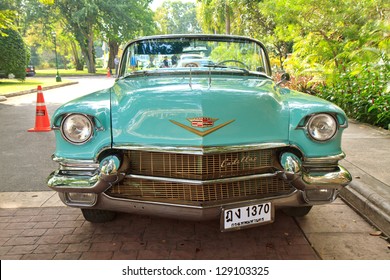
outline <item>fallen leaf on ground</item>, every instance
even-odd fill
[[[380,231],[374,231],[376,232],[371,232],[370,235],[373,236],[378,236],[382,235],[382,232]]]

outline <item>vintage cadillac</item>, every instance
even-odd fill
[[[121,60],[117,79],[112,87],[79,98],[61,106],[52,117],[52,126],[56,136],[56,149],[52,159],[60,165],[48,178],[48,186],[59,193],[61,199],[66,205],[80,208],[86,220],[93,222],[106,222],[115,218],[116,212],[123,212],[195,220],[219,219],[222,232],[274,222],[276,209],[281,209],[290,216],[305,216],[314,205],[332,202],[340,189],[351,181],[350,173],[337,163],[346,156],[341,149],[342,132],[347,126],[347,117],[341,109],[327,101],[279,86],[289,78],[287,74],[276,84],[272,79],[270,61],[263,43],[247,37],[219,35],[166,35],[140,38],[126,45]],[[178,67],[171,63],[164,67],[162,61],[180,57],[184,54],[197,54],[209,62],[189,67]],[[149,63],[139,63],[147,57]]]

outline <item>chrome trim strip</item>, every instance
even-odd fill
[[[120,173],[116,174],[108,175],[104,175],[102,174],[91,177],[87,176],[72,176],[74,177],[67,176],[63,176],[59,175],[54,172],[49,176],[48,181],[48,187],[58,192],[68,192],[91,193],[101,193],[105,191],[113,185],[119,182],[124,178],[125,174]]]
[[[346,169],[339,165],[339,170],[334,172],[325,172],[317,174],[304,173],[302,175],[302,179],[305,184],[306,184],[306,188],[321,186],[325,186],[330,187],[337,188],[341,186],[345,186],[346,185],[352,181],[352,177],[351,175]]]
[[[337,165],[337,170],[331,171],[311,171],[307,172],[301,169],[301,164],[295,156],[291,155],[287,155],[285,162],[281,164],[283,164],[284,171],[279,172],[279,176],[283,179],[289,182],[296,188],[301,190],[317,188],[319,186],[325,186],[328,188],[339,188],[346,185],[351,182],[352,178],[351,174],[345,169],[341,166]]]
[[[52,160],[58,163],[62,166],[67,167],[76,167],[85,168],[96,169],[99,167],[99,163],[96,163],[98,162],[92,160],[74,159],[70,159],[54,156],[56,155],[52,155]]]
[[[218,153],[231,152],[252,151],[250,150],[267,149],[288,147],[289,145],[285,143],[265,143],[263,144],[249,144],[245,145],[223,146],[197,147],[186,147],[152,146],[126,145],[113,146],[113,149],[134,150],[153,152],[161,152],[172,153],[187,154],[200,155]]]
[[[118,172],[114,160],[109,160],[104,162],[101,168],[101,170],[92,176],[88,175],[84,175],[85,171],[77,172],[75,170],[74,174],[64,174],[63,170],[58,170],[52,173],[49,177],[47,181],[48,186],[54,190],[60,192],[69,192],[92,193],[101,193],[105,191],[114,184],[120,182],[125,176],[125,174]]]
[[[278,175],[278,171],[274,173],[270,173],[258,174],[246,176],[227,178],[222,179],[202,180],[177,179],[177,178],[156,177],[150,176],[137,175],[129,174],[131,175],[126,175],[125,178],[134,179],[150,180],[164,182],[180,183],[184,184],[197,185],[214,184],[223,183],[235,182],[249,180],[253,179],[262,178],[276,177]]]
[[[135,203],[141,203],[147,205],[166,206],[173,207],[177,207],[191,209],[199,209],[197,210],[213,208],[224,206],[228,207],[233,206],[240,205],[249,201],[260,201],[258,200],[267,201],[271,201],[277,199],[277,200],[290,197],[297,194],[301,195],[302,199],[302,202],[304,202],[302,195],[303,195],[303,192],[295,190],[290,193],[278,196],[271,197],[258,199],[254,199],[252,198],[248,200],[243,200],[231,202],[225,202],[219,201],[220,203],[205,205],[201,205],[177,204],[166,202],[155,201],[141,200],[122,198],[109,196],[105,193],[98,194],[100,198],[103,197],[107,198],[111,200],[128,202]]]
[[[327,164],[332,163],[337,164],[337,162],[345,158],[345,153],[343,152],[337,155],[322,157],[314,157],[312,158],[304,157],[303,162],[303,166],[312,165],[316,165]]]

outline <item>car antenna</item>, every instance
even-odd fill
[[[211,69],[209,66],[209,74],[208,85],[208,89],[212,88],[211,87]]]
[[[192,67],[190,67],[190,78],[189,85],[192,90]]]

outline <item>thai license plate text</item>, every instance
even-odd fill
[[[253,226],[258,224],[263,223],[271,222],[273,217],[272,212],[273,210],[270,202],[258,204],[241,207],[229,209],[223,209],[222,214],[223,215],[222,220],[223,221],[221,230],[224,231],[233,229]]]

